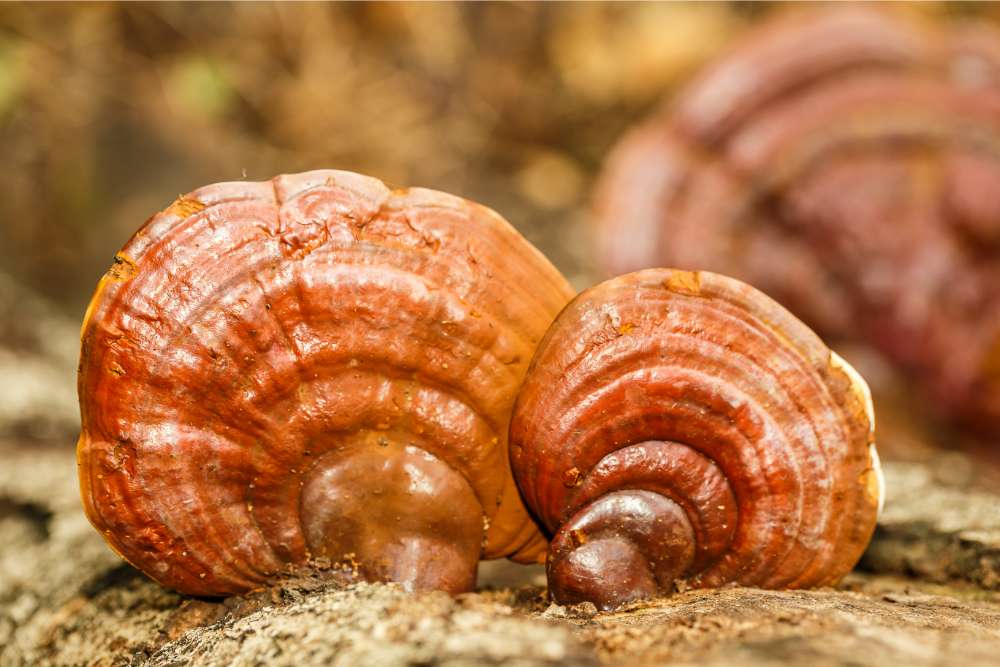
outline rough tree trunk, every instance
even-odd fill
[[[339,585],[309,578],[246,597],[221,601],[190,599],[162,589],[116,559],[82,516],[77,498],[72,448],[29,447],[8,441],[0,445],[4,463],[0,480],[0,664],[146,664],[155,665],[208,664],[474,665],[621,664],[931,664],[996,665],[1000,634],[1000,496],[944,486],[921,464],[888,464],[889,501],[875,539],[858,572],[836,590],[782,592],[735,588],[689,592],[612,613],[597,613],[589,604],[568,608],[548,604],[536,571],[491,564],[492,577],[522,575],[530,584],[484,591],[454,599],[442,594],[412,596],[387,585]]]

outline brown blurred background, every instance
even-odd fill
[[[779,9],[775,3],[400,4],[131,4],[0,5],[0,142],[4,169],[0,187],[0,382],[7,387],[0,422],[15,434],[53,434],[51,421],[75,429],[75,330],[91,292],[115,252],[145,219],[182,193],[212,181],[268,178],[278,173],[328,167],[361,171],[398,186],[419,185],[453,192],[496,208],[545,252],[579,289],[595,280],[585,224],[590,188],[606,152],[624,130],[651,110],[699,66],[753,24]],[[1000,23],[1000,8],[991,4],[925,3],[893,5],[893,11],[923,14],[934,22],[972,16]]]

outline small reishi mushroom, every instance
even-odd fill
[[[608,276],[663,265],[724,272],[763,289],[827,338],[871,343],[909,376],[933,413],[990,436],[1000,434],[1000,36],[987,26],[928,26],[874,7],[852,7],[794,12],[769,21],[706,68],[679,92],[666,110],[629,133],[610,155],[595,198],[597,250]]]
[[[511,424],[510,446],[514,475],[529,507],[553,535],[547,566],[550,593],[558,603],[591,602],[603,609],[687,587],[715,587],[731,582],[769,588],[801,588],[834,584],[854,566],[871,538],[884,492],[874,440],[874,417],[870,395],[863,379],[801,322],[763,293],[732,278],[706,272],[651,269],[612,279],[579,294],[559,315],[540,344],[516,402]]]
[[[506,433],[512,404],[535,346],[572,291],[558,271],[498,214],[472,202],[426,189],[391,191],[375,178],[329,170],[282,176],[266,182],[217,183],[192,192],[149,220],[124,247],[97,289],[83,325],[79,389],[83,425],[77,456],[83,503],[88,517],[116,552],[161,584],[189,594],[212,595],[239,593],[271,581],[290,566],[325,561],[353,568],[364,579],[400,582],[409,589],[471,590],[480,557],[537,561],[547,545],[525,509],[510,475]]]

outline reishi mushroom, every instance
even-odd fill
[[[509,432],[513,471],[526,503],[553,536],[547,565],[550,594],[560,603],[591,602],[603,609],[687,587],[715,587],[729,582],[771,588],[800,588],[834,584],[854,566],[871,538],[884,493],[875,445],[872,401],[864,380],[801,322],[762,292],[731,278],[707,272],[651,269],[611,279],[579,294],[559,315],[539,345],[516,402]]]
[[[559,272],[499,215],[467,200],[425,189],[391,191],[378,180],[347,172],[315,171],[258,182],[219,183],[193,191],[150,219],[124,247],[98,287],[83,324],[79,388],[83,428],[78,447],[79,476],[85,513],[115,551],[161,584],[194,595],[236,594],[270,582],[292,566],[324,561],[354,569],[362,579],[399,582],[412,589],[471,590],[480,557],[536,561],[545,554],[546,542],[522,504],[510,472],[506,438],[513,401],[536,344],[573,292]]]
[[[596,192],[594,216],[598,253],[608,276],[660,265],[720,271],[751,283],[777,299],[826,337],[871,343],[911,378],[933,412],[988,436],[1000,434],[1000,38],[989,26],[928,26],[876,8],[854,6],[784,14],[764,24],[697,75],[662,112],[628,133],[610,155]]]

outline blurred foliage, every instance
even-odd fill
[[[114,252],[143,221],[181,193],[212,181],[268,178],[275,174],[324,167],[350,169],[378,176],[393,185],[421,185],[450,191],[494,206],[552,258],[580,288],[587,280],[587,248],[581,220],[586,211],[589,186],[605,151],[627,126],[646,113],[692,70],[774,6],[748,3],[610,4],[140,4],[0,5],[0,133],[4,171],[0,186],[0,268],[79,313]],[[939,17],[954,12],[1000,17],[996,6],[923,4],[898,8]]]

